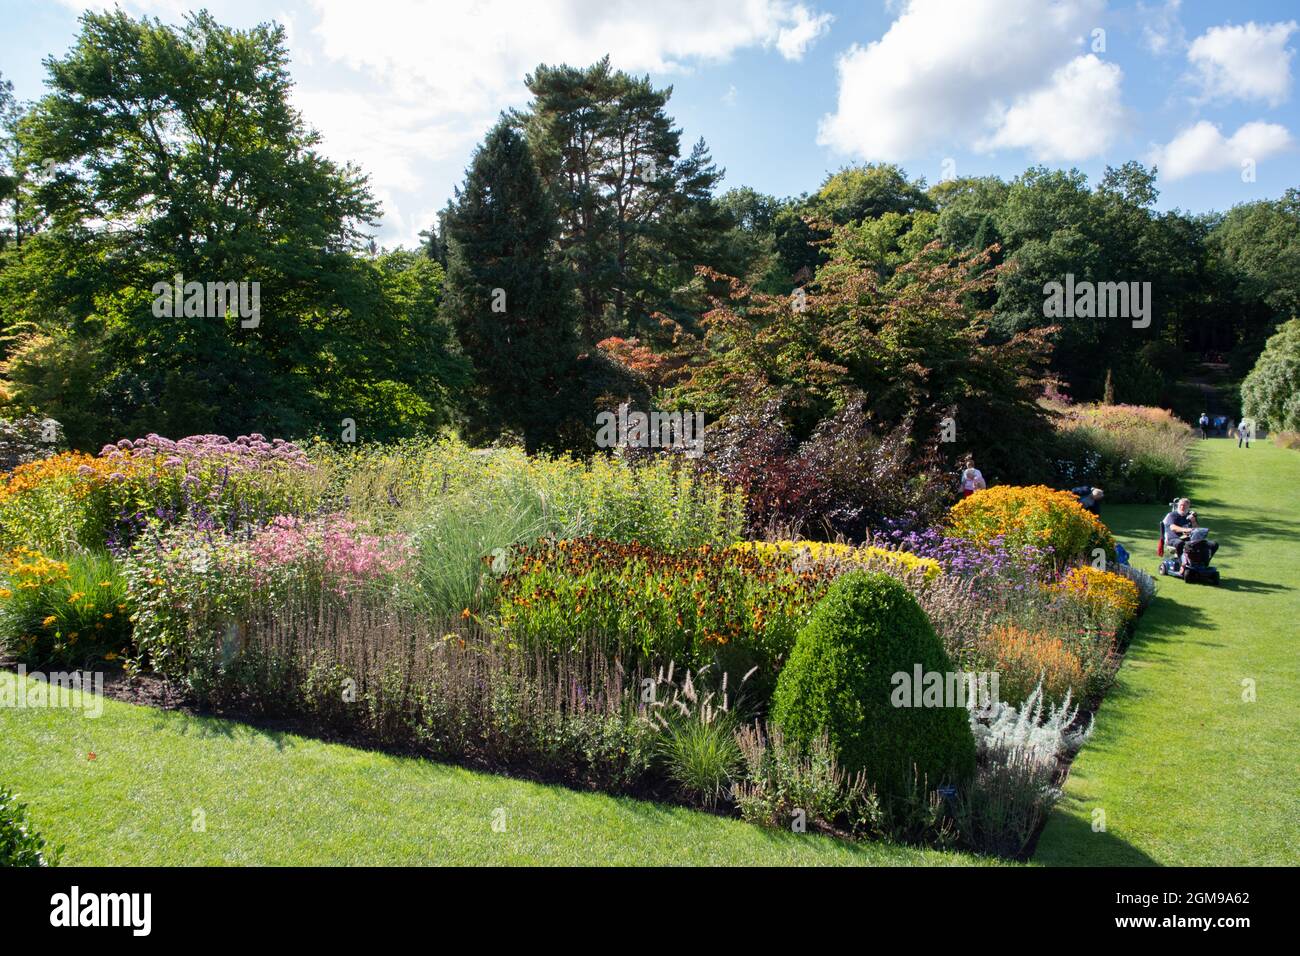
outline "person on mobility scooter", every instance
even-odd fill
[[[1188,583],[1203,582],[1218,585],[1220,577],[1218,569],[1209,566],[1218,548],[1218,543],[1208,539],[1208,529],[1199,527],[1197,515],[1186,497],[1172,503],[1170,511],[1161,522],[1162,544],[1172,549],[1172,555],[1160,564],[1160,574],[1178,576]]]

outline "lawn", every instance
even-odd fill
[[[692,810],[553,787],[255,729],[241,724],[106,700],[102,717],[90,719],[71,709],[0,709],[0,760],[5,784],[19,791],[35,823],[51,843],[64,845],[64,865],[524,865],[675,865],[945,865],[995,862],[971,856],[875,843],[852,845],[821,836],[772,832],[734,820]],[[205,830],[195,831],[195,810],[201,811]]]
[[[1296,865],[1300,857],[1300,764],[1295,755],[1300,732],[1300,518],[1295,511],[1300,485],[1300,454],[1261,442],[1247,452],[1228,439],[1211,439],[1198,445],[1195,475],[1186,492],[1221,546],[1217,559],[1224,579],[1219,589],[1163,578],[1158,597],[1142,619],[1117,681],[1098,713],[1095,735],[1076,760],[1060,803],[1040,839],[1034,861],[1051,865]],[[1102,515],[1141,567],[1156,572],[1156,528],[1164,509],[1154,506],[1105,507]],[[1096,810],[1105,811],[1105,831],[1093,831]],[[1243,700],[1245,681],[1253,682],[1256,700]]]

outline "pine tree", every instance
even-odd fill
[[[473,157],[466,180],[444,222],[449,259],[444,307],[475,370],[477,380],[469,410],[470,438],[481,440],[514,430],[522,434],[529,450],[552,446],[571,411],[566,400],[576,361],[575,308],[566,271],[553,258],[557,221],[524,138],[503,120],[491,131]]]

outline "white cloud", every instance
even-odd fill
[[[1295,21],[1265,25],[1250,22],[1242,26],[1225,25],[1211,28],[1191,43],[1188,55],[1206,99],[1229,99],[1260,100],[1276,107],[1287,99],[1291,84],[1290,62],[1295,52],[1286,48],[1287,41],[1298,26]]]
[[[474,114],[497,110],[527,100],[522,78],[540,63],[585,65],[608,53],[615,67],[631,71],[674,72],[701,63],[724,61],[743,48],[774,47],[787,59],[800,59],[830,19],[790,0],[743,0],[741,4],[692,0],[554,0],[543,7],[530,0],[483,0],[456,4],[406,0],[310,0],[320,17],[316,32],[328,57],[385,78],[391,85],[419,89],[432,111]]]
[[[1010,114],[1013,123],[1042,101],[1031,100],[1038,90],[1048,97],[1064,95],[1056,73],[1075,59],[1103,11],[1102,0],[909,0],[883,37],[864,46],[855,45],[839,59],[839,97],[836,111],[822,119],[818,141],[838,151],[872,160],[902,161],[947,144],[966,145],[1004,130]],[[1075,68],[1085,77],[1109,80],[1105,72],[1089,67]],[[1028,140],[1027,134],[1010,131],[1006,135]],[[1038,136],[1031,145],[1039,146],[1048,140]]]
[[[523,78],[540,63],[586,66],[608,53],[615,68],[635,72],[682,72],[703,64],[724,61],[744,48],[769,48],[787,59],[799,60],[828,27],[831,17],[791,0],[712,0],[551,0],[543,8],[531,0],[478,0],[457,4],[417,0],[309,0],[319,19],[312,33],[325,58],[350,69],[344,93],[303,93],[299,98],[306,118],[321,130],[330,155],[354,159],[373,175],[377,195],[385,202],[384,236],[407,243],[429,223],[403,218],[401,205],[429,206],[433,190],[447,196],[462,170],[430,171],[429,161],[451,156],[467,157],[471,146],[503,109],[525,105],[529,97]],[[352,93],[357,86],[370,89],[369,96]]]
[[[439,206],[460,178],[473,145],[503,109],[525,105],[529,97],[523,78],[540,63],[586,66],[608,53],[615,68],[635,72],[673,73],[725,61],[745,49],[766,49],[788,60],[800,60],[826,32],[833,17],[816,9],[816,0],[563,0],[462,0],[281,0],[269,9],[260,0],[209,0],[205,4],[219,21],[244,28],[274,15],[288,27],[295,82],[293,100],[308,123],[321,131],[324,151],[335,160],[355,162],[370,174],[375,194],[384,204],[383,241],[410,243],[428,223],[415,217]],[[184,11],[198,6],[190,0],[59,0],[73,9],[106,8],[120,2],[129,12],[157,14],[169,22],[180,22]]]
[[[829,14],[814,14],[805,7],[798,5],[791,9],[793,25],[781,28],[777,35],[776,46],[782,56],[789,60],[801,60],[808,48],[822,35],[828,31],[833,16]]]
[[[1136,10],[1138,18],[1143,21],[1143,44],[1152,54],[1163,55],[1186,45],[1185,36],[1178,14],[1181,8],[1181,0],[1167,0],[1161,6],[1149,7],[1140,1],[1137,5]]]
[[[1219,171],[1237,167],[1245,160],[1261,161],[1291,147],[1293,137],[1279,124],[1256,121],[1244,124],[1230,137],[1225,137],[1217,125],[1203,120],[1178,133],[1168,144],[1155,147],[1148,157],[1148,162],[1157,166],[1163,177],[1172,181],[1199,173]]]
[[[1027,148],[1036,159],[1044,161],[1076,161],[1103,154],[1124,122],[1125,112],[1121,102],[1122,71],[1118,65],[1104,62],[1091,53],[1076,58],[1054,72],[1048,85],[1021,97],[1002,114],[997,130],[978,145],[987,150],[1005,147]]]

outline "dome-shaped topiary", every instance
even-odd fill
[[[966,708],[948,699],[949,706],[921,706],[922,700],[907,700],[917,706],[895,706],[901,673],[911,685],[918,665],[922,674],[952,674],[952,662],[921,607],[900,582],[882,573],[853,572],[838,578],[815,608],[779,678],[771,717],[788,739],[806,746],[826,732],[843,767],[850,772],[863,771],[884,797],[906,793],[918,771],[930,787],[962,781],[975,770],[975,745]]]

